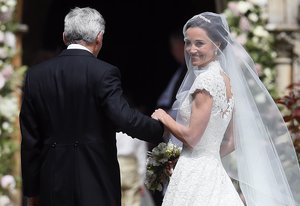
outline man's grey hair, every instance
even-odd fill
[[[66,15],[66,16],[64,20],[64,35],[67,46],[68,45],[72,43],[78,43],[82,40],[86,42],[87,43],[91,43],[95,42],[97,36],[100,32],[103,34],[105,30],[105,21],[101,14],[96,10],[88,7],[83,8],[79,8],[77,7],[73,9]]]

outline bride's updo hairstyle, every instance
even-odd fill
[[[219,49],[222,51],[226,46],[227,45],[228,37],[228,33],[224,27],[222,20],[220,16],[212,15],[210,13],[206,12],[195,16],[188,21],[185,26],[183,30],[184,35],[186,31],[186,30],[190,28],[193,28],[198,27],[206,31],[208,36],[212,41],[214,44],[219,43],[220,43]]]

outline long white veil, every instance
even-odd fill
[[[231,177],[239,181],[240,187],[245,198],[247,206],[300,206],[300,170],[292,139],[280,112],[275,102],[257,75],[253,61],[249,55],[241,45],[231,37],[226,19],[222,15],[209,12],[205,12],[191,18],[186,24],[182,30],[185,35],[186,26],[192,22],[201,28],[209,27],[214,30],[214,35],[222,38],[223,45],[218,52],[218,59],[224,71],[230,78],[235,104],[233,115],[233,133],[235,145],[235,150],[221,160],[226,170]],[[186,62],[188,69],[187,73],[177,94],[177,99],[173,106],[175,110],[179,108],[196,77],[189,55],[185,52]],[[211,38],[211,40],[216,46],[218,43],[215,39]],[[179,115],[176,121],[181,122]]]

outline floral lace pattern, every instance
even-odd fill
[[[200,141],[192,150],[184,147],[171,178],[164,199],[162,206],[200,206],[204,205],[215,206],[242,206],[244,205],[233,185],[222,164],[219,152],[221,143],[225,132],[228,126],[232,114],[234,103],[233,97],[228,98],[226,95],[226,86],[221,72],[223,72],[218,62],[211,62],[207,69],[199,74],[196,79],[189,92],[190,95],[186,98],[180,108],[179,113],[187,125],[191,114],[192,94],[198,90],[206,90],[213,97],[213,106],[211,116],[207,127]]]
[[[222,75],[221,74],[223,71],[220,66],[218,62],[212,62],[206,70],[206,71],[200,73],[197,77],[195,81],[189,91],[189,96],[185,100],[181,108],[183,116],[188,117],[188,118],[184,118],[188,121],[190,115],[191,110],[192,94],[197,90],[205,90],[210,93],[213,98],[213,102],[212,115],[216,116],[219,115],[223,118],[227,118],[231,117],[232,110],[234,105],[233,106],[234,101],[233,96],[228,98],[226,94],[226,86]]]

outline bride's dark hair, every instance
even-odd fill
[[[198,27],[205,30],[206,31],[209,38],[215,43],[220,43],[219,49],[222,51],[226,46],[228,41],[227,36],[228,38],[228,33],[224,27],[223,26],[222,20],[220,16],[217,16],[207,15],[204,13],[196,16],[187,23],[184,32],[185,33],[187,29],[191,28]]]

